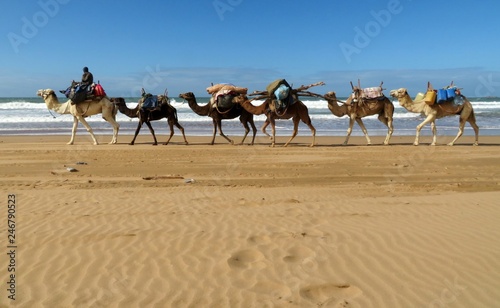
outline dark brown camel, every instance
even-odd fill
[[[251,125],[253,132],[253,136],[250,145],[254,144],[257,129],[256,128],[253,119],[253,115],[237,105],[226,111],[220,111],[213,107],[210,102],[202,106],[198,105],[195,95],[191,92],[187,92],[179,95],[179,97],[187,101],[190,108],[197,114],[201,116],[208,116],[212,118],[213,124],[213,136],[210,144],[214,145],[217,129],[219,130],[219,134],[234,145],[234,141],[227,137],[222,130],[221,123],[223,119],[233,119],[238,117],[245,129],[245,135],[240,143],[242,145],[250,130],[248,123]]]
[[[174,125],[179,128],[183,136],[186,145],[188,144],[183,127],[179,124],[176,109],[169,104],[167,96],[158,96],[160,106],[152,110],[140,108],[140,103],[133,109],[128,108],[124,99],[120,97],[118,98],[111,98],[111,100],[118,108],[120,112],[131,118],[139,118],[139,122],[133,139],[130,143],[130,145],[134,145],[135,141],[144,122],[148,127],[154,139],[153,145],[157,145],[157,141],[154,130],[150,122],[166,118],[170,129],[170,136],[164,145],[168,144],[174,134]]]

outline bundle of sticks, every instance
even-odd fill
[[[323,98],[323,96],[319,94],[314,93],[306,90],[313,87],[325,85],[325,83],[321,81],[321,82],[314,83],[306,86],[307,85],[301,85],[299,88],[295,89],[291,88],[293,94],[297,96],[301,96],[318,97]],[[270,98],[272,94],[267,91],[254,91],[254,92],[248,95],[249,96],[258,96],[254,98],[251,100],[257,100],[266,99]]]

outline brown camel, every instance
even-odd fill
[[[416,137],[413,145],[418,145],[419,141],[420,131],[426,124],[430,123],[433,134],[433,140],[431,144],[433,147],[436,143],[437,139],[437,133],[435,124],[435,120],[443,117],[450,116],[459,115],[459,130],[457,136],[448,145],[453,147],[454,144],[463,133],[465,122],[469,122],[475,133],[475,141],[473,145],[478,145],[479,128],[477,125],[472,105],[468,99],[462,96],[464,103],[460,105],[454,104],[453,101],[437,104],[429,105],[423,100],[413,101],[404,87],[396,90],[391,90],[390,95],[398,99],[400,105],[410,112],[425,114],[426,119],[416,127]]]
[[[130,145],[134,145],[135,141],[144,122],[148,127],[153,137],[154,141],[153,145],[157,145],[157,141],[154,130],[150,122],[166,118],[170,129],[170,135],[164,145],[168,144],[174,134],[174,125],[179,128],[183,136],[186,146],[188,142],[185,135],[184,129],[178,121],[177,112],[175,108],[171,106],[167,96],[159,95],[158,100],[160,103],[159,107],[153,110],[140,108],[142,104],[139,102],[134,109],[129,109],[126,104],[125,100],[121,97],[117,98],[112,98],[111,100],[118,108],[120,112],[131,118],[139,118],[139,122]]]
[[[393,132],[393,119],[394,107],[391,101],[386,96],[382,99],[370,99],[364,98],[355,102],[353,100],[352,94],[344,104],[338,105],[339,100],[337,100],[335,92],[329,92],[324,95],[324,97],[327,101],[329,110],[331,111],[334,116],[341,117],[347,115],[349,116],[349,125],[346,138],[343,145],[347,145],[350,136],[354,125],[354,121],[356,121],[364,133],[368,145],[372,144],[368,134],[368,133],[361,118],[377,114],[378,114],[378,120],[388,127],[388,131],[383,144],[388,145]],[[360,91],[359,88],[354,88],[355,92]],[[354,94],[359,97],[359,92]]]
[[[288,107],[285,111],[279,114],[276,112],[271,110],[272,98],[267,98],[260,106],[256,106],[251,103],[252,100],[248,100],[246,96],[240,95],[235,98],[233,102],[240,104],[244,109],[252,114],[257,115],[266,114],[266,121],[261,129],[263,133],[269,136],[266,132],[265,129],[270,123],[272,128],[272,137],[270,136],[272,141],[271,146],[275,147],[275,132],[276,134],[275,123],[276,119],[292,119],[294,127],[292,136],[290,138],[284,145],[284,147],[288,146],[297,134],[299,122],[302,120],[310,129],[312,134],[312,140],[311,147],[315,145],[315,136],[316,130],[312,124],[308,111],[308,109],[301,100],[295,99],[295,102]]]
[[[252,128],[253,136],[250,145],[254,144],[257,129],[256,129],[253,118],[253,114],[248,112],[239,106],[235,105],[228,110],[220,111],[216,108],[214,108],[210,102],[202,106],[198,105],[195,95],[191,92],[187,92],[179,95],[179,97],[187,101],[190,108],[197,114],[201,116],[208,116],[212,118],[213,124],[213,136],[210,144],[213,145],[215,141],[215,138],[218,128],[219,134],[232,144],[235,142],[229,138],[223,133],[221,125],[223,119],[233,119],[238,117],[245,129],[245,133],[240,144],[243,144],[250,130],[249,123]]]
[[[60,114],[71,114],[73,118],[72,136],[68,144],[73,145],[79,121],[81,122],[92,137],[94,145],[98,144],[92,129],[85,119],[86,117],[98,114],[102,114],[103,119],[110,123],[113,127],[113,136],[110,144],[115,144],[117,141],[117,137],[119,129],[119,125],[116,121],[117,107],[106,97],[90,100],[86,100],[77,104],[71,104],[72,100],[69,100],[65,103],[60,104],[55,93],[52,89],[41,90],[43,89],[37,91],[37,95],[42,97],[49,110],[52,110]]]

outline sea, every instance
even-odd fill
[[[45,104],[41,97],[19,97],[13,98],[5,97],[0,99],[0,135],[70,135],[73,121],[72,115],[67,114],[61,115],[47,109]],[[347,116],[339,118],[335,116],[328,110],[326,100],[318,98],[311,98],[303,97],[302,100],[308,108],[313,124],[317,130],[317,136],[345,136],[349,121]],[[480,128],[480,135],[500,135],[500,97],[469,98],[474,108],[477,122]],[[184,127],[186,135],[205,136],[211,136],[213,129],[211,118],[197,115],[191,110],[186,102],[179,98],[170,98],[172,104],[177,110],[180,124]],[[423,115],[408,112],[400,106],[397,100],[393,100],[395,108],[394,119],[394,136],[401,136],[414,135],[416,126],[425,119]],[[438,135],[445,135],[454,136],[457,132],[459,119],[456,115],[436,120]],[[387,128],[377,120],[377,115],[362,118],[370,136],[386,136]],[[112,135],[112,127],[97,114],[86,119],[96,134],[107,135]],[[243,136],[245,130],[238,119],[223,120],[222,125],[224,133],[229,136]],[[118,112],[117,120],[120,125],[120,135],[133,135],[137,126],[137,119],[131,119]],[[277,136],[288,136],[292,133],[293,127],[291,120],[277,120]],[[156,134],[170,134],[166,119],[152,122]],[[254,116],[255,123],[258,129],[257,136],[262,135],[260,128],[265,120],[265,115]],[[301,122],[298,135],[310,136],[310,129]],[[134,108],[140,97],[129,97],[125,99],[129,108]],[[362,131],[355,122],[351,136],[363,136]],[[467,123],[463,135],[474,135],[472,128]],[[200,105],[208,103],[210,97],[201,97],[196,99]],[[422,129],[422,135],[432,135],[430,126],[428,125]],[[87,134],[83,125],[79,124],[77,134]],[[147,127],[143,127],[141,134],[149,134]],[[66,98],[59,97],[60,102],[65,102]],[[176,136],[181,133],[174,128]],[[258,105],[263,101],[255,101],[254,104]]]

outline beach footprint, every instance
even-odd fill
[[[243,250],[233,253],[227,261],[229,266],[234,269],[244,269],[248,268],[252,264],[258,262],[264,259],[264,255],[258,250],[254,249],[247,249]]]
[[[304,287],[300,289],[300,296],[305,299],[312,302],[316,303],[320,307],[326,305],[335,307],[343,303],[348,303],[350,299],[357,297],[363,293],[358,287],[347,284],[339,284],[329,283],[331,284],[313,285]]]
[[[305,246],[296,246],[291,248],[287,251],[287,255],[283,258],[283,261],[287,263],[303,263],[308,261],[315,257],[316,253],[311,249]]]

